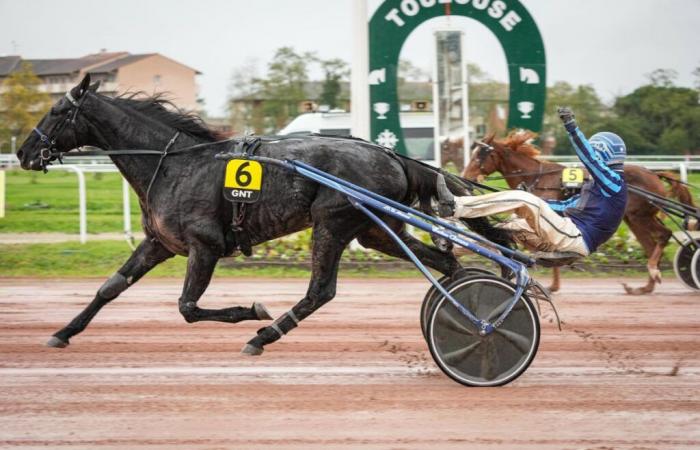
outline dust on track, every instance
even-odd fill
[[[434,365],[419,330],[418,311],[427,284],[421,280],[340,280],[337,298],[255,360],[238,354],[239,350],[261,323],[220,324],[210,323],[186,324],[176,310],[181,281],[157,279],[140,282],[103,310],[86,332],[72,340],[71,347],[61,350],[42,347],[46,339],[84,306],[102,282],[97,280],[0,279],[0,448],[173,449],[236,448],[426,448],[511,448],[516,449],[697,448],[700,444],[700,295],[666,279],[653,296],[639,297],[625,296],[618,280],[566,280],[563,291],[554,298],[565,325],[559,333],[544,304],[542,343],[534,363],[520,379],[503,388],[465,388],[449,380]],[[263,301],[276,316],[289,309],[305,292],[306,280],[216,279],[201,302],[211,308]]]

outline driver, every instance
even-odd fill
[[[440,213],[441,217],[472,218],[508,212],[514,213],[517,217],[498,226],[512,231],[514,240],[529,249],[548,252],[572,252],[586,257],[614,234],[622,220],[627,200],[627,190],[623,175],[623,165],[627,150],[622,139],[614,133],[606,132],[597,133],[588,141],[577,126],[573,112],[568,108],[558,108],[558,115],[564,124],[577,155],[592,177],[583,186],[580,194],[564,201],[546,201],[528,192],[517,190],[502,191],[484,195],[456,197],[448,190],[443,176],[439,174],[437,191],[440,202]]]

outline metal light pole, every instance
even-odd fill
[[[370,140],[370,126],[369,122],[370,112],[369,87],[368,79],[369,67],[369,28],[367,10],[367,0],[353,0],[353,51],[351,83],[351,132],[354,136]]]

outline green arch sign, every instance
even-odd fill
[[[400,108],[397,89],[399,56],[404,43],[413,30],[429,19],[447,15],[468,17],[478,21],[490,29],[500,42],[505,52],[509,75],[509,103],[508,128],[524,128],[535,131],[541,131],[546,95],[546,62],[543,41],[535,21],[519,0],[385,0],[371,18],[369,26],[369,68],[371,131],[372,140],[405,154],[406,150],[399,118]]]

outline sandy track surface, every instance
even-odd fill
[[[624,296],[618,280],[566,280],[563,292],[555,297],[565,328],[559,333],[544,309],[541,349],[530,369],[511,385],[499,388],[465,388],[449,380],[433,364],[419,330],[418,309],[427,285],[423,280],[341,280],[337,298],[256,359],[237,353],[261,323],[247,322],[234,325],[214,323],[185,324],[176,307],[180,280],[146,280],[131,288],[97,317],[90,328],[63,350],[42,347],[47,337],[76,314],[101,284],[101,280],[62,280],[0,279],[0,448],[171,449],[278,448],[428,448],[597,449],[699,448],[700,440],[700,296],[668,279],[652,297]],[[265,301],[275,317],[290,308],[305,292],[306,280],[216,280],[200,304],[210,307]]]

